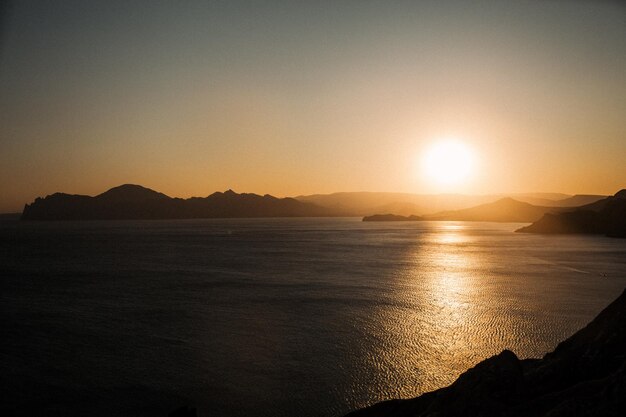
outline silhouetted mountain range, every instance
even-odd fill
[[[438,220],[518,222],[534,222],[547,213],[557,213],[563,211],[567,205],[575,201],[592,201],[591,207],[603,206],[605,200],[596,201],[597,196],[575,196],[560,200],[548,200],[547,197],[561,197],[561,194],[523,194],[520,198],[543,201],[563,202],[565,207],[538,206],[508,198],[493,201],[494,196],[444,195],[425,195],[390,193],[339,193],[327,195],[301,196],[297,198],[277,198],[270,195],[240,194],[231,191],[213,193],[206,197],[172,198],[162,193],[137,185],[127,184],[111,189],[95,197],[57,193],[36,200],[25,206],[21,216],[21,220],[85,220],[108,219],[162,219],[250,217],[309,217],[354,216],[360,213],[380,209],[379,213],[390,213],[394,214],[366,216],[365,221]],[[415,214],[427,212],[428,207],[464,207],[420,216]]]
[[[558,213],[547,213],[541,219],[530,225],[517,230],[517,232],[526,233],[557,234],[571,234],[575,233],[592,234],[604,234],[613,237],[626,237],[626,188],[612,196],[596,202],[576,208],[575,210]]]
[[[599,314],[591,323],[568,339],[560,343],[554,351],[545,355],[543,359],[519,360],[513,352],[507,350],[482,362],[464,373],[450,386],[424,394],[414,399],[385,401],[351,413],[345,417],[450,417],[463,416],[486,417],[523,417],[546,416],[556,417],[607,416],[623,416],[626,409],[626,319],[626,290],[619,297]]]
[[[369,216],[382,213],[391,213],[404,216],[415,215],[421,216],[434,213],[470,208],[480,205],[494,202],[506,197],[512,198],[517,201],[543,207],[571,207],[591,203],[606,197],[598,195],[570,195],[555,193],[539,193],[479,195],[449,194],[419,194],[376,192],[341,192],[343,193],[309,195],[295,197],[300,201],[313,203],[317,205],[342,211],[354,216]]]
[[[37,198],[33,203],[26,205],[21,217],[22,220],[91,220],[132,219],[162,219],[207,218],[266,217],[317,217],[342,215],[339,211],[317,206],[290,198],[277,198],[269,195],[237,194],[231,190],[214,193],[204,198],[194,197],[187,199],[174,198],[138,185],[125,184],[111,189],[97,196],[73,195],[58,193],[42,198]]]

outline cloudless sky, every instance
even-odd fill
[[[224,189],[281,196],[342,191],[371,191],[492,193],[544,191],[611,194],[626,186],[626,8],[618,2],[552,1],[322,1],[314,2],[160,1],[23,1],[0,7],[0,212],[21,210],[24,203],[56,191],[94,195],[121,183],[138,183],[173,196],[202,196]],[[460,139],[473,149],[477,158],[475,175],[466,183],[444,190],[424,179],[419,170],[420,155],[431,144],[449,136]]]

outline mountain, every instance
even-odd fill
[[[113,188],[95,197],[100,200],[113,203],[116,202],[139,202],[161,200],[165,200],[171,198],[166,195],[138,185],[130,184],[125,184]]]
[[[429,220],[473,221],[508,222],[532,222],[537,220],[542,217],[545,213],[560,210],[553,207],[546,207],[536,206],[509,198],[504,198],[495,202],[484,204],[463,210],[447,211],[424,216],[424,219]]]
[[[519,417],[550,416],[554,417],[611,416],[622,416],[626,405],[626,316],[626,290],[590,323],[568,339],[560,343],[554,351],[545,355],[542,359],[519,360],[513,352],[507,350],[483,361],[464,373],[450,386],[408,400],[390,400],[350,413],[345,417],[448,417],[459,416],[494,417],[498,416]]]
[[[102,220],[125,219],[163,219],[208,218],[261,217],[301,217],[336,216],[344,213],[296,200],[292,198],[277,198],[269,195],[239,194],[229,190],[223,193],[217,192],[204,198],[194,197],[188,199],[172,198],[166,195],[138,185],[126,184],[111,189],[95,197],[60,193],[56,193],[43,198],[37,198],[33,203],[25,205],[21,220]]]
[[[587,205],[582,206],[572,210],[560,213],[547,213],[540,219],[528,226],[519,229],[515,232],[528,233],[553,234],[603,234],[613,237],[626,237],[626,188],[614,195]]]
[[[367,222],[379,222],[400,221],[419,221],[424,220],[423,218],[415,215],[405,216],[390,214],[380,214],[378,215],[367,216],[363,217],[362,221]]]

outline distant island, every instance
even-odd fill
[[[542,359],[519,360],[513,352],[506,350],[481,362],[461,375],[452,385],[411,399],[385,401],[351,413],[345,417],[392,417],[463,416],[467,415],[487,417],[564,416],[620,416],[626,408],[626,315],[626,290],[584,328],[558,345],[554,351],[545,355]]]
[[[108,220],[141,219],[233,218],[250,217],[318,217],[339,216],[343,214],[340,210],[335,210],[290,198],[278,198],[268,195],[261,196],[256,194],[239,194],[229,190],[225,192],[217,192],[205,197],[194,197],[186,199],[174,198],[138,185],[126,184],[111,189],[97,196],[75,195],[56,193],[43,198],[38,198],[32,203],[25,206],[20,219],[25,221],[44,220]]]
[[[530,225],[516,230],[516,232],[525,233],[556,234],[603,234],[612,237],[619,237],[626,238],[626,188],[614,195],[590,204],[582,206],[574,210],[560,213],[547,213],[542,218]]]
[[[367,222],[379,222],[400,221],[420,221],[425,219],[419,216],[414,215],[406,216],[390,214],[379,214],[377,215],[367,216],[363,217],[362,221]]]

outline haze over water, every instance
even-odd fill
[[[51,415],[162,415],[183,404],[198,406],[200,415],[241,416],[335,416],[383,399],[412,396],[447,385],[471,365],[506,348],[522,357],[540,357],[586,323],[623,290],[626,283],[626,241],[594,236],[543,236],[512,233],[520,224],[444,222],[364,223],[356,219],[267,219],[38,223],[0,222],[0,329],[5,338],[0,351],[3,406],[13,414],[46,408]]]

